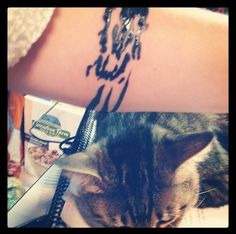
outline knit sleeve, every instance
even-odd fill
[[[21,57],[25,56],[28,52],[32,45],[34,43],[38,40],[47,26],[50,20],[54,10],[54,8],[8,8],[8,68],[13,66],[19,61]]]

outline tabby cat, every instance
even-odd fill
[[[90,227],[177,227],[186,210],[196,206],[201,207],[217,207],[228,203],[228,116],[224,114],[155,113],[141,113],[96,113],[96,133],[92,143],[87,148],[85,152],[80,152],[58,160],[57,164],[62,167],[71,180],[69,191],[75,199],[78,209]]]

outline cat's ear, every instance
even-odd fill
[[[101,179],[98,173],[98,168],[97,151],[99,150],[97,146],[95,145],[91,145],[85,152],[81,152],[69,155],[69,156],[59,159],[55,162],[56,165],[60,167],[65,171],[68,173],[72,172],[85,174],[94,176],[98,178],[99,179]]]
[[[208,131],[203,131],[205,132],[199,132],[190,134],[186,134],[178,136],[173,140],[169,140],[164,143],[165,145],[165,151],[169,161],[173,169],[175,169],[187,160],[197,154],[201,151],[207,146],[209,145],[213,138],[213,134],[212,133]]]

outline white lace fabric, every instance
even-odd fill
[[[46,28],[50,20],[52,15],[55,8],[8,8],[8,68],[14,66],[20,59],[27,54],[31,47],[33,43],[37,41],[43,32]]]

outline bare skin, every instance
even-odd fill
[[[128,88],[118,111],[200,112],[227,113],[228,109],[228,16],[223,15],[196,8],[150,8],[147,19],[148,27],[141,35],[142,50],[140,60],[130,62],[129,70],[125,71],[126,76],[131,71]],[[57,8],[50,23],[42,36],[33,46],[26,57],[22,58],[19,63],[8,71],[8,88],[21,93],[50,98],[69,103],[86,107],[90,103],[103,81],[98,81],[94,71],[89,77],[85,76],[87,66],[93,63],[99,54],[100,46],[98,33],[104,26],[102,19],[104,8]],[[120,88],[116,85],[109,105],[115,104],[115,97],[120,95]],[[119,9],[114,10],[113,22],[118,16]],[[95,108],[101,110],[102,103]],[[101,97],[101,102],[104,102],[105,97]],[[116,63],[111,61],[111,67]]]

